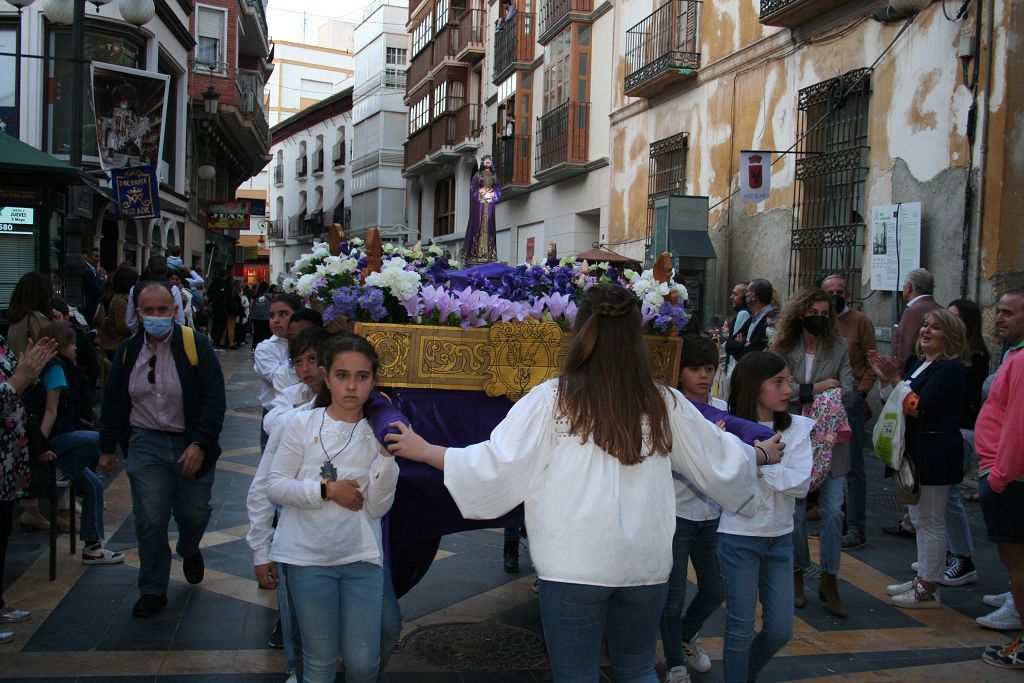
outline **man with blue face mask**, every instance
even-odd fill
[[[137,310],[141,320],[140,330],[116,349],[104,394],[100,436],[100,466],[109,476],[116,470],[115,447],[120,445],[127,458],[126,470],[130,481],[140,564],[138,584],[141,596],[132,608],[135,617],[148,617],[162,610],[166,604],[171,560],[168,544],[168,525],[172,511],[179,531],[176,551],[183,559],[183,572],[189,583],[196,584],[203,580],[204,562],[198,547],[211,515],[210,501],[216,461],[220,454],[219,439],[225,412],[225,391],[222,371],[208,338],[175,324],[176,305],[167,283],[152,282],[141,285]],[[194,351],[184,339],[185,334],[194,335]]]

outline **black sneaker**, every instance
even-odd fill
[[[273,649],[284,649],[284,639],[281,621],[282,620],[278,619],[269,637],[268,646]]]
[[[951,556],[945,568],[943,578],[938,581],[939,584],[945,586],[960,586],[977,581],[977,573],[971,557],[967,557]]]
[[[183,559],[183,573],[189,584],[197,584],[203,581],[205,567],[203,558],[201,552],[197,552],[194,556]]]
[[[841,548],[843,550],[853,550],[863,548],[866,546],[866,539],[863,533],[854,529],[850,529],[842,539]]]
[[[155,615],[164,609],[167,604],[167,599],[166,595],[158,595],[146,594],[141,596],[133,606],[132,615],[135,617],[147,617]]]

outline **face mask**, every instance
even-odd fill
[[[150,335],[158,339],[164,339],[169,335],[173,328],[173,319],[169,317],[146,316],[142,316],[144,328]]]
[[[833,305],[837,314],[845,310],[846,306],[845,298],[841,296],[835,295],[831,297],[832,299]]]
[[[803,319],[803,329],[814,336],[819,336],[824,332],[828,325],[829,320],[827,316],[813,315],[815,316],[808,316]]]

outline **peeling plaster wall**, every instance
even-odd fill
[[[718,283],[764,275],[786,289],[789,269],[789,248],[795,187],[795,155],[785,155],[773,165],[771,197],[760,206],[749,206],[737,197],[724,201],[736,187],[740,149],[788,149],[797,139],[799,90],[855,69],[869,67],[893,39],[902,24],[880,24],[865,16],[870,8],[851,4],[794,32],[760,25],[757,0],[725,0],[702,4],[699,34],[703,66],[695,77],[648,101],[622,95],[625,31],[653,10],[648,2],[616,3],[616,96],[610,135],[611,198],[607,233],[611,248],[641,256],[647,211],[648,151],[650,143],[680,132],[689,132],[686,193],[710,196],[709,224],[718,255]],[[965,130],[972,95],[963,83],[957,49],[961,34],[974,32],[973,9],[968,22],[947,22],[937,2],[922,13],[873,71],[868,133],[869,157],[865,207],[899,201],[921,201],[924,205],[926,235],[921,264],[940,273],[939,298],[946,300],[958,296],[964,199],[969,152]],[[993,92],[989,110],[1003,137],[990,136],[990,166],[1008,178],[1024,178],[1024,86],[1019,79],[1006,79],[1007,69],[1018,59],[1023,12],[1010,12],[1010,0],[995,0],[997,11]],[[993,230],[990,220],[1004,223],[1024,210],[1019,183],[989,183],[986,195],[1003,197],[1000,216],[987,217],[983,239],[986,279],[1005,267],[1020,269],[1024,259],[1020,228]],[[718,308],[725,306],[723,287]]]

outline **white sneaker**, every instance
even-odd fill
[[[687,669],[685,666],[677,666],[669,670],[666,675],[665,683],[692,683]]]
[[[900,583],[889,585],[886,587],[885,591],[888,596],[897,596],[912,590],[916,584],[916,577]]]
[[[1019,630],[1022,623],[1011,594],[1000,607],[990,614],[976,618],[976,622],[980,625],[987,628],[1004,631]]]
[[[698,636],[695,636],[689,641],[682,640],[682,647],[687,666],[700,673],[708,673],[711,669],[711,661],[706,651],[703,647]]]
[[[103,548],[97,548],[93,549],[83,549],[81,563],[85,565],[117,564],[124,562],[124,557],[122,553],[113,551]]]
[[[285,683],[298,683],[297,674],[293,672],[289,676],[286,680]]]
[[[920,582],[915,580],[911,589],[901,594],[891,596],[890,603],[897,607],[909,609],[929,609],[940,608],[942,605],[938,588],[933,592],[926,591]]]
[[[9,631],[0,631],[0,644],[3,644],[11,642],[14,640],[15,634]]]
[[[985,605],[995,608],[1002,607],[1008,599],[1012,599],[1012,594],[1010,591],[1005,593],[997,594],[988,594],[983,596],[982,601]]]

